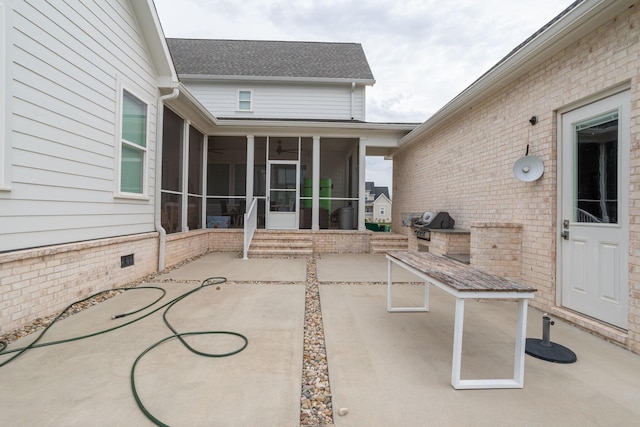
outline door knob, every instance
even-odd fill
[[[568,240],[569,238],[569,231],[565,230],[566,231],[561,232],[560,236],[565,240]]]

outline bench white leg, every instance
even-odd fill
[[[460,298],[456,298],[454,321],[454,332],[453,349],[452,368],[451,383],[453,387],[457,389],[460,388],[461,363],[462,353],[463,326],[464,320],[464,299]]]
[[[526,325],[528,304],[528,300],[523,298],[523,299],[518,300],[518,312],[516,336],[514,366],[514,379],[522,388],[524,379],[525,350],[526,340]]]
[[[457,297],[455,311],[453,354],[451,384],[456,389],[483,389],[506,388],[523,388],[526,334],[526,325],[528,300],[523,298],[518,300],[518,312],[514,361],[514,374],[513,379],[468,379],[464,380],[460,379],[461,371],[462,346],[464,313],[464,299]]]
[[[393,307],[392,298],[392,271],[393,265],[391,259],[388,259],[388,278],[387,301],[387,312],[429,312],[429,283],[425,281],[424,286],[424,302],[422,307]]]

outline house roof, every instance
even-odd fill
[[[375,189],[376,198],[380,196],[378,195],[385,195],[387,199],[391,200],[390,199],[389,190],[387,186],[379,186],[381,187],[376,186]]]
[[[636,0],[619,0],[615,1],[597,0],[576,0],[556,17],[515,48],[504,58],[433,115],[399,141],[400,150],[420,140],[439,126],[445,123],[458,113],[468,111],[471,106],[480,102],[488,96],[506,86],[590,32],[605,22],[633,5]]]
[[[387,186],[375,186],[375,183],[370,181],[366,181],[368,182],[365,182],[365,191],[369,191],[373,196],[376,200],[381,194],[385,194],[386,198],[390,200],[389,190]]]
[[[336,79],[371,84],[375,81],[362,47],[360,43],[340,43],[285,41],[224,40],[168,38],[167,42],[179,76],[200,76],[234,78],[245,77],[329,80]]]
[[[365,189],[366,191],[370,191],[371,193],[375,193],[375,183],[373,182],[365,182]]]

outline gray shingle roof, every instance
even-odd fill
[[[291,77],[296,78],[341,79],[370,80],[372,84],[374,78],[361,45],[356,43],[297,42],[285,41],[254,41],[232,40],[190,39],[169,39],[167,41],[178,75],[188,74],[217,76]]]

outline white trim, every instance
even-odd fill
[[[319,230],[319,218],[320,196],[320,166],[321,140],[320,136],[314,135],[312,138],[312,226],[312,230]]]
[[[255,139],[254,135],[250,134],[246,136],[246,145],[247,151],[245,173],[246,173],[245,190],[246,209],[248,209],[253,201],[254,197],[254,183],[255,161]],[[205,168],[205,176],[207,171]]]
[[[365,230],[366,200],[365,198],[366,194],[366,161],[367,137],[359,137],[358,170],[358,230]]]
[[[375,83],[375,79],[332,78],[302,77],[270,76],[249,76],[227,75],[186,74],[179,74],[178,76],[181,82],[185,82],[191,80],[226,81],[258,81],[302,83],[326,83],[328,84],[343,83],[349,84],[354,83],[367,86],[373,86]]]
[[[169,49],[167,45],[164,33],[153,0],[137,0],[129,2],[134,12],[141,31],[141,35],[146,43],[146,49],[149,55],[158,77],[157,83],[160,87],[173,88],[179,87],[179,81]]]
[[[9,1],[0,0],[0,191],[11,191],[11,178],[10,174],[11,166],[11,130],[8,104],[11,96],[10,89],[10,81],[12,81],[8,65],[12,62],[6,58],[9,56],[10,44],[9,29],[12,28],[10,21],[9,13],[12,9]]]
[[[557,111],[557,154],[558,176],[557,183],[556,266],[555,301],[558,308],[565,309],[567,303],[564,299],[566,290],[563,283],[566,253],[560,233],[563,229],[564,213],[573,208],[566,203],[568,195],[564,192],[570,170],[564,169],[566,158],[564,152],[567,144],[573,143],[565,134],[567,125],[573,126],[568,120],[572,117],[588,116],[591,112],[594,117],[610,111],[617,111],[619,124],[619,141],[626,141],[626,149],[631,150],[631,91],[629,83],[625,83],[590,96]],[[621,229],[624,237],[618,242],[623,249],[621,253],[622,257],[621,264],[625,266],[629,266],[629,231],[631,226],[629,213],[630,205],[630,196],[629,191],[630,175],[629,152],[620,150],[618,154],[618,183],[619,199],[627,204],[619,206],[617,224],[602,224],[613,229]],[[624,329],[628,329],[629,295],[628,268],[619,269],[622,275],[621,283],[627,283],[627,288],[620,293],[621,318],[618,324],[609,319],[603,319],[596,316],[592,313],[586,313],[575,312]]]
[[[237,97],[236,112],[243,113],[247,113],[252,112],[254,111],[254,107],[253,100],[254,102],[253,94],[253,90],[251,89],[244,88],[243,90],[242,88],[237,90]],[[249,93],[249,100],[241,99],[240,95],[242,94],[240,93]],[[249,107],[250,108],[246,109],[241,108],[241,104],[242,102],[246,102],[248,101],[249,103]]]
[[[188,224],[188,179],[189,177],[188,173],[189,153],[189,129],[192,123],[187,119],[183,117],[182,143],[181,147],[182,151],[182,163],[181,171],[182,175],[181,180],[181,195],[180,216],[181,220],[180,227],[180,231],[189,231]]]
[[[119,75],[116,81],[117,90],[116,107],[116,123],[114,135],[114,181],[115,185],[114,192],[114,198],[144,199],[145,200],[149,198],[149,172],[150,164],[149,157],[151,138],[151,108],[152,102],[145,96],[141,96],[140,92],[132,88],[133,84],[126,82]],[[135,193],[125,192],[121,190],[122,167],[121,161],[122,157],[122,147],[124,142],[131,146],[129,142],[122,139],[123,113],[123,106],[124,90],[146,105],[146,116],[145,147],[140,147],[136,145],[136,148],[142,148],[144,153],[143,160],[143,170],[142,193]]]
[[[300,160],[271,160],[267,159],[267,175],[266,179],[267,185],[266,189],[265,224],[265,229],[280,229],[295,230],[299,229],[300,197]],[[271,169],[273,165],[295,165],[296,171],[295,206],[295,211],[281,212],[277,212],[271,211],[270,197],[273,190],[271,186]],[[285,191],[287,190],[277,189],[274,191]],[[293,224],[289,223],[293,220]]]

